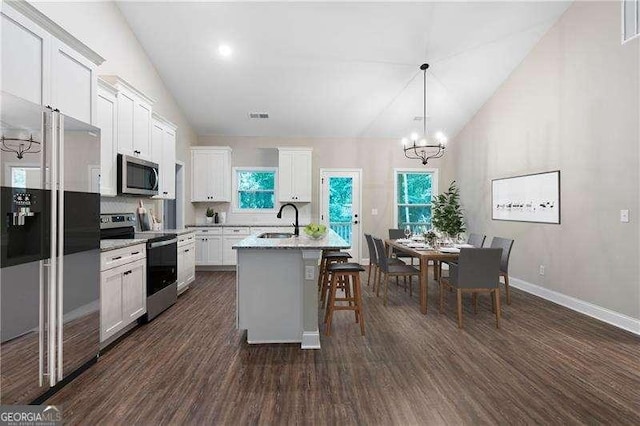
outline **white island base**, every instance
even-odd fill
[[[320,349],[318,318],[318,298],[317,283],[318,263],[322,252],[318,250],[283,250],[243,249],[238,251],[237,276],[237,328],[247,330],[247,343],[252,344],[277,343],[301,343],[302,349]],[[305,268],[308,274],[305,278]]]
[[[349,248],[348,244],[331,230],[329,235],[322,241],[311,240],[304,236],[280,240],[261,239],[254,236],[248,238],[233,246],[237,251],[237,328],[247,330],[247,340],[249,344],[301,343],[301,349],[320,349],[320,342],[318,318],[318,295],[317,282],[319,261],[324,248],[336,249]]]

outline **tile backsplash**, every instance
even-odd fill
[[[128,197],[124,197],[101,197],[101,213],[135,213],[137,210],[139,200],[142,200],[145,208],[149,212],[153,211],[157,217],[162,218],[162,200],[156,200],[148,198]]]
[[[244,213],[232,212],[231,203],[194,203],[195,209],[195,224],[200,225],[206,222],[205,213],[207,208],[210,207],[216,212],[226,212],[226,223],[233,224],[280,224],[286,226],[290,225],[295,219],[295,213],[293,209],[288,208],[283,211],[283,218],[279,220],[276,216],[277,212],[261,213]],[[299,210],[299,223],[303,225],[311,222],[311,203],[299,203],[297,206]],[[280,208],[280,202],[276,207]]]

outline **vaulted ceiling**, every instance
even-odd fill
[[[376,3],[308,2],[284,3],[120,2],[119,8],[198,133],[235,136],[400,137],[422,125],[413,118],[422,115],[422,78],[418,65],[428,61],[428,121],[430,131],[441,130],[453,137],[505,80],[571,3],[554,1],[527,2],[471,2]],[[219,56],[219,44],[231,45],[234,54],[227,58]],[[249,120],[249,112],[268,112],[268,120]]]

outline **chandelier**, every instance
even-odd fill
[[[15,153],[18,159],[22,159],[24,154],[29,153],[39,153],[41,149],[41,143],[34,140],[32,134],[28,139],[8,138],[7,139],[4,135],[0,137],[0,150],[6,152],[10,152]]]
[[[419,67],[423,72],[423,115],[422,119],[423,125],[423,131],[422,136],[415,132],[411,134],[409,138],[403,138],[402,141],[405,157],[412,159],[417,159],[421,161],[423,165],[427,165],[429,160],[440,158],[444,155],[445,148],[447,140],[445,136],[442,132],[438,132],[433,140],[429,138],[427,130],[427,78],[426,73],[429,65],[425,63]]]

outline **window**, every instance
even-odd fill
[[[236,211],[272,211],[275,209],[276,197],[275,191],[276,175],[276,168],[234,168],[235,175],[234,186],[234,206]]]
[[[431,229],[431,211],[432,197],[437,195],[437,170],[423,169],[411,170],[403,169],[395,169],[395,210],[394,215],[397,228],[404,229],[407,225],[411,226],[412,232],[422,232],[423,229]]]
[[[640,0],[622,0],[622,39],[623,43],[639,35],[640,33]]]

